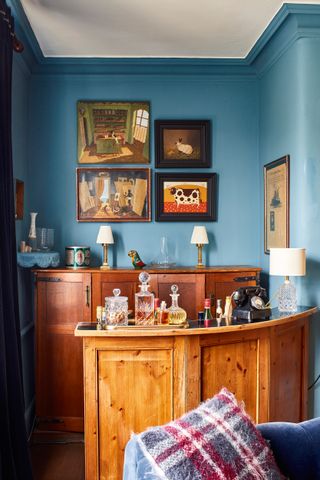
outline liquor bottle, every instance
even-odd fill
[[[140,288],[140,292],[135,294],[135,325],[154,325],[154,294],[148,291],[149,286],[148,283],[150,279],[150,275],[146,272],[140,272],[139,279],[141,283]]]
[[[172,293],[170,294],[172,301],[172,305],[168,308],[169,318],[169,324],[174,325],[180,325],[185,323],[186,322],[187,314],[185,310],[178,306],[178,298],[180,294],[178,294],[178,286],[176,285],[172,285],[171,289]]]
[[[232,315],[232,305],[231,296],[226,296],[225,305],[224,315],[223,315],[225,319],[230,319]]]
[[[216,317],[217,321],[221,321],[223,313],[222,307],[221,303],[222,305],[222,300],[220,299],[217,300]]]
[[[154,298],[154,324],[156,325],[160,323],[159,321],[160,309],[160,299],[158,298]]]
[[[210,298],[206,298],[204,302],[204,320],[212,320],[213,318],[211,311],[211,300]]]
[[[162,300],[161,305],[159,311],[159,322],[157,322],[161,325],[168,325],[169,321],[169,312],[167,308],[166,307],[166,302]]]

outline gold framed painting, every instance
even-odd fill
[[[151,176],[150,169],[146,168],[77,168],[77,221],[82,222],[147,222],[151,221],[151,203],[150,184]]]
[[[149,155],[150,123],[150,104],[146,101],[120,102],[95,101],[78,101],[77,106],[78,141],[78,163],[83,164],[146,164],[150,163]]]
[[[289,205],[290,201],[289,182],[289,177],[290,171],[289,167],[290,159],[289,154],[264,166],[264,249],[266,254],[270,254],[270,248],[289,248]]]

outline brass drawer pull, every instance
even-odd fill
[[[86,289],[86,306],[89,307],[90,305],[90,288],[87,284]]]

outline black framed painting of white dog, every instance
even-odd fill
[[[214,173],[163,173],[156,173],[155,177],[156,195],[156,221],[212,221],[216,220],[216,179],[217,175]]]
[[[211,166],[210,149],[210,120],[155,120],[155,149],[156,159],[155,164],[156,168],[207,168]]]

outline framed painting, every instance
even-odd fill
[[[82,222],[148,222],[151,220],[150,169],[146,168],[77,168],[77,183],[76,187],[77,195],[77,221]]]
[[[83,164],[146,164],[150,162],[149,157],[150,103],[145,101],[129,102],[85,101],[78,101],[77,106],[78,141],[78,163]]]
[[[155,153],[156,157],[155,164],[157,168],[205,168],[210,167],[210,144],[209,140],[210,128],[210,122],[207,120],[155,120]]]
[[[285,248],[289,247],[289,203],[290,199],[289,194],[289,175],[290,171],[289,167],[290,157],[287,155],[264,166],[264,239],[265,253],[270,254],[270,248]]]
[[[168,174],[156,173],[156,221],[191,221],[195,222],[202,221],[212,221],[216,220],[216,173],[195,173],[191,174],[183,173],[176,173]]]

